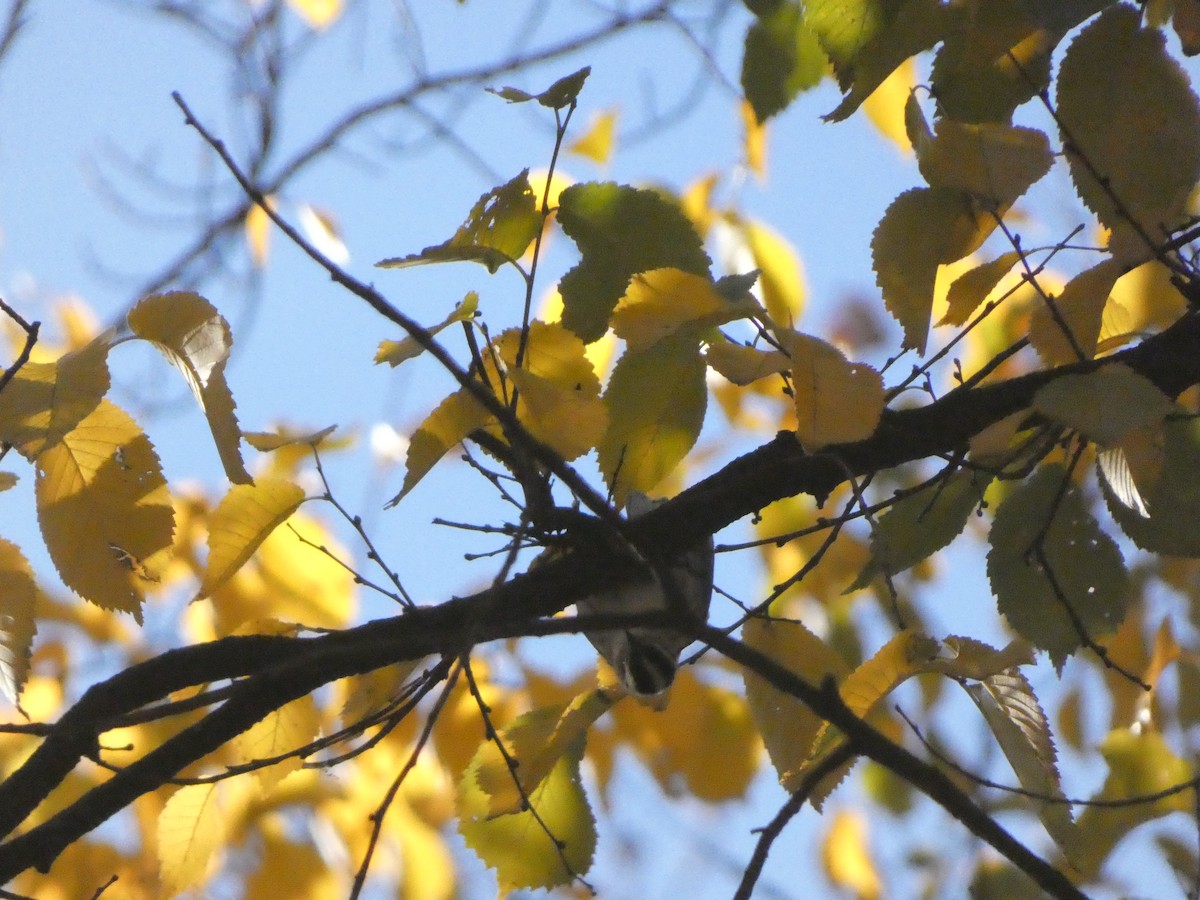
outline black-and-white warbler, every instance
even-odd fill
[[[706,542],[672,559],[650,578],[598,593],[576,602],[580,615],[631,614],[655,611],[670,611],[680,600],[699,621],[707,620],[713,585],[714,545],[711,538]],[[690,637],[672,629],[645,627],[584,632],[588,639],[615,670],[623,686],[631,693],[641,696],[655,696],[666,690],[673,682],[680,653],[691,641]],[[665,501],[652,500],[639,492],[632,492],[625,507],[629,518],[637,518]]]

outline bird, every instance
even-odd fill
[[[672,611],[681,600],[697,621],[706,622],[713,588],[714,546],[711,535],[707,541],[666,560],[664,564],[652,568],[648,577],[595,593],[576,602],[579,615],[619,615]],[[624,690],[639,697],[653,698],[663,694],[673,683],[681,651],[693,640],[686,633],[668,628],[652,627],[583,631],[602,657],[613,667]],[[626,504],[627,516],[633,520],[665,502],[635,491],[630,494]]]

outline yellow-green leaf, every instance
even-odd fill
[[[230,578],[254,553],[266,538],[294,512],[305,499],[304,491],[289,481],[263,478],[253,484],[232,486],[214,512],[209,523],[208,545],[209,554],[206,568],[197,597],[208,596]]]
[[[227,322],[206,299],[192,292],[174,292],[147,296],[130,311],[127,320],[132,334],[153,344],[179,370],[205,414],[227,476],[235,484],[244,484],[252,481],[239,454],[241,434],[237,424],[234,401],[225,376],[225,369],[232,344],[232,336]]]
[[[884,409],[885,399],[881,375],[866,364],[849,362],[837,348],[817,338],[800,334],[787,335],[787,348],[792,360],[793,397],[797,414],[797,438],[807,451],[812,452],[826,445],[863,440],[873,434]]]
[[[460,389],[447,397],[432,411],[411,438],[406,459],[406,475],[401,491],[389,501],[388,506],[394,506],[416,485],[451,448],[459,443],[474,430],[485,425],[489,419],[487,411],[464,390]]]
[[[1032,407],[1047,418],[1078,431],[1090,440],[1109,446],[1116,445],[1134,430],[1162,422],[1175,408],[1173,402],[1150,381],[1123,364],[1116,363],[1086,374],[1064,376],[1041,388],[1034,396]]]
[[[741,80],[743,92],[759,124],[787,107],[800,92],[816,85],[824,76],[828,63],[814,33],[807,27],[799,4],[788,0],[774,4],[770,10],[757,13],[758,17],[748,30],[744,44]]]
[[[597,390],[591,393],[579,387],[565,387],[524,369],[510,370],[509,377],[518,391],[518,418],[533,436],[553,449],[565,460],[572,460],[593,449],[605,434],[608,424],[608,411]]]
[[[157,827],[157,841],[163,898],[169,898],[204,883],[214,852],[224,843],[229,824],[218,803],[218,792],[222,786],[218,783],[186,785],[178,789],[167,801],[159,815]]]
[[[85,598],[106,609],[129,612],[140,622],[144,591],[157,582],[170,555],[174,528],[172,501],[153,446],[135,422],[114,404],[104,401],[59,443],[37,456],[36,494],[40,526],[52,559],[65,584]]]
[[[239,764],[271,759],[288,754],[312,742],[320,732],[321,718],[312,696],[306,694],[273,711],[234,740],[234,747]],[[253,774],[264,790],[268,790],[301,767],[304,760],[294,754],[270,766],[254,769]]]
[[[1114,259],[1107,259],[1071,279],[1058,297],[1052,299],[1053,306],[1041,298],[1030,318],[1030,341],[1040,357],[1049,365],[1062,365],[1093,358],[1100,335],[1104,309],[1113,285],[1121,273],[1121,263]]]
[[[914,188],[903,193],[890,205],[872,238],[872,252],[876,279],[888,309],[905,330],[904,346],[924,354],[929,328],[938,266],[958,260],[975,250],[995,227],[994,218],[976,208],[969,194],[959,190],[944,188]]]
[[[16,705],[28,675],[32,642],[36,630],[35,609],[37,590],[32,569],[19,548],[7,540],[0,539],[0,691],[9,702]]]
[[[705,276],[711,264],[698,233],[677,204],[656,192],[612,183],[584,183],[565,188],[560,195],[558,221],[563,230],[578,246],[583,259],[562,278],[559,288],[564,304],[562,323],[589,344],[603,336],[607,329],[611,313],[633,275],[652,269],[670,267]]]
[[[393,367],[420,355],[425,350],[413,337],[409,336],[399,341],[384,340],[380,342],[374,360],[376,364],[387,363]],[[468,320],[474,317],[478,308],[478,293],[471,290],[448,316],[441,322],[427,329],[430,336],[435,335],[454,323]]]
[[[1010,251],[959,276],[950,286],[947,293],[947,310],[937,325],[962,326],[995,288],[1004,277],[1020,259],[1021,255],[1018,251]]]
[[[625,340],[630,352],[640,352],[688,327],[691,332],[755,314],[760,308],[752,302],[730,302],[721,295],[710,278],[673,268],[660,268],[634,275],[624,294],[618,301],[612,315],[612,327],[617,336]]]
[[[112,335],[105,334],[78,350],[64,355],[53,363],[26,363],[0,393],[0,441],[12,444],[22,455],[31,460],[44,450],[55,445],[84,418],[94,411],[109,388],[110,380],[107,365],[107,356]]]
[[[1187,216],[1189,198],[1200,175],[1200,105],[1181,66],[1166,53],[1164,33],[1155,28],[1141,28],[1139,12],[1126,4],[1113,4],[1083,30],[1065,53],[1057,81],[1057,111],[1063,127],[1063,142],[1079,197],[1113,233],[1109,244],[1115,254],[1124,258],[1149,256],[1150,249],[1125,216],[1131,217],[1156,244]]]
[[[492,274],[506,263],[515,263],[523,254],[542,227],[542,218],[530,185],[527,168],[508,182],[481,196],[472,209],[466,221],[449,240],[408,256],[385,259],[376,264],[382,268],[402,268],[439,262],[466,261],[480,262]]]
[[[704,418],[707,399],[706,366],[694,338],[676,336],[662,340],[641,353],[626,352],[617,363],[604,396],[609,415],[609,428],[597,448],[599,465],[618,505],[623,505],[630,490],[649,492],[679,464],[698,438]]]
[[[750,347],[739,345],[722,339],[713,342],[705,350],[706,363],[732,383],[739,385],[746,385],[773,374],[777,374],[790,370],[792,362],[785,354],[775,350],[765,351]]]

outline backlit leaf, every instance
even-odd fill
[[[655,192],[611,183],[576,184],[562,191],[557,218],[564,232],[577,244],[583,259],[562,278],[559,288],[564,304],[562,323],[588,343],[601,338],[609,326],[610,315],[633,275],[656,268],[673,267],[699,275],[708,274],[710,262],[698,234],[676,203]]]
[[[608,427],[608,410],[599,396],[598,387],[592,394],[577,386],[565,387],[525,369],[510,370],[509,377],[518,392],[518,418],[533,436],[553,449],[565,460],[573,460],[594,448],[603,437]]]
[[[380,342],[374,360],[376,364],[387,363],[393,367],[420,355],[425,350],[415,339],[410,336],[397,341],[384,340]],[[435,335],[449,326],[458,322],[469,320],[475,316],[478,308],[478,293],[471,290],[455,307],[453,311],[441,322],[426,329],[430,335]]]
[[[599,465],[618,505],[623,505],[630,489],[648,493],[679,464],[698,438],[704,418],[707,400],[706,365],[694,338],[679,336],[661,340],[648,350],[638,353],[626,352],[617,363],[603,397],[609,413],[609,428],[597,448]]]
[[[897,502],[880,518],[871,536],[871,559],[846,591],[864,588],[880,573],[894,575],[924,560],[948,545],[963,531],[973,511],[979,507],[990,479],[980,474],[964,469]]]
[[[774,322],[784,327],[795,327],[803,312],[806,290],[799,256],[795,248],[782,236],[762,223],[750,221],[743,224],[743,232],[756,266],[760,271],[758,282],[763,303]]]
[[[630,352],[640,352],[652,346],[663,338],[671,336],[688,326],[691,332],[757,313],[761,309],[754,302],[730,302],[718,293],[710,278],[673,268],[661,268],[637,274],[632,277],[624,295],[619,299],[612,316],[612,327],[617,336],[624,339]]]
[[[615,140],[614,136],[617,113],[614,109],[597,114],[593,116],[585,133],[566,147],[568,151],[588,158],[601,165],[607,164],[612,154]]]
[[[235,751],[240,764],[271,759],[288,754],[314,740],[320,732],[321,721],[320,714],[311,695],[304,695],[273,711],[234,740]],[[304,760],[294,754],[272,765],[252,770],[253,774],[264,790],[268,790],[301,767]]]
[[[225,377],[225,369],[232,344],[232,336],[227,322],[207,300],[195,293],[182,291],[148,296],[139,302],[127,315],[128,326],[134,335],[151,343],[179,370],[205,414],[227,476],[235,484],[245,484],[251,480],[242,460],[239,447],[241,436],[237,423],[233,398]]]
[[[882,379],[878,372],[865,364],[849,362],[839,350],[815,337],[794,333],[787,336],[786,349],[791,356],[793,397],[797,414],[797,439],[809,453],[827,445],[863,440],[873,434],[883,411],[885,400]]]
[[[342,236],[341,229],[334,214],[330,211],[309,203],[299,203],[296,208],[296,219],[304,235],[315,249],[336,265],[344,266],[350,261],[350,254]]]
[[[243,226],[244,234],[250,254],[251,259],[255,265],[260,268],[265,266],[269,257],[270,239],[272,223],[266,211],[257,203],[253,203],[248,209]],[[273,197],[266,197],[268,205],[274,205]]]
[[[1114,259],[1106,260],[1072,278],[1057,297],[1053,298],[1053,313],[1050,304],[1041,298],[1031,314],[1029,335],[1031,343],[1043,361],[1050,365],[1063,365],[1094,357],[1100,335],[1104,309],[1114,282],[1121,273],[1121,263]]]
[[[1181,66],[1166,53],[1164,33],[1155,28],[1141,28],[1138,11],[1124,4],[1114,4],[1084,29],[1068,48],[1058,77],[1057,106],[1063,129],[1063,142],[1079,197],[1113,233],[1109,246],[1123,258],[1146,256],[1150,250],[1126,217],[1131,217],[1157,243],[1164,239],[1170,227],[1180,224],[1186,214],[1189,197],[1200,175],[1200,107]],[[1093,169],[1105,180],[1098,183]]]
[[[36,493],[39,521],[50,555],[65,584],[85,598],[106,609],[130,612],[140,624],[144,591],[158,581],[171,552],[174,524],[172,503],[155,449],[136,423],[114,404],[104,401],[58,444],[37,457]]]
[[[214,852],[225,842],[228,823],[218,803],[219,783],[186,785],[180,788],[167,800],[159,816],[157,830],[157,840],[163,897],[173,897],[184,891],[204,884]]]
[[[440,262],[469,261],[480,262],[492,274],[506,263],[514,263],[519,260],[542,227],[542,218],[530,185],[527,168],[508,182],[481,196],[472,209],[466,221],[450,239],[441,244],[428,247],[416,254],[382,260],[376,265],[382,268],[402,268]]]
[[[492,817],[488,814],[490,799],[478,784],[473,768],[469,767],[459,784],[457,807],[460,831],[466,843],[486,865],[496,870],[501,891],[523,888],[547,888],[569,883],[575,875],[585,873],[590,867],[596,843],[595,821],[580,781],[579,767],[584,748],[584,737],[582,733],[558,758],[548,774],[528,796],[536,815],[530,810]]]
[[[210,517],[208,539],[209,555],[198,597],[209,596],[234,574],[250,558],[271,532],[296,511],[305,498],[304,491],[289,481],[262,478],[253,484],[232,486]]]
[[[314,30],[322,30],[330,25],[341,15],[344,0],[288,0],[289,5]]]
[[[64,355],[53,363],[26,363],[0,393],[0,441],[12,444],[25,457],[31,460],[44,450],[55,445],[84,418],[96,409],[110,384],[106,357],[111,343],[106,334],[91,342],[81,349]]]
[[[487,423],[489,416],[485,409],[470,395],[461,389],[447,396],[429,415],[410,439],[406,461],[405,479],[401,491],[389,501],[388,506],[394,506],[416,485],[451,448],[459,443],[471,432]]]
[[[997,511],[991,530],[987,572],[1001,612],[1016,632],[1047,652],[1057,668],[1084,643],[1079,627],[1093,640],[1113,631],[1125,615],[1129,582],[1120,550],[1092,517],[1074,484],[1064,487],[1065,472],[1060,465],[1045,465],[1010,494]],[[1044,555],[1045,566],[1037,556],[1038,549]]]
[[[938,325],[963,326],[974,312],[986,299],[1004,277],[1020,259],[1020,252],[1010,251],[959,276],[950,286],[947,293],[947,310]]]
[[[916,188],[903,193],[893,201],[873,235],[872,250],[876,278],[888,309],[905,330],[904,346],[924,354],[929,328],[938,266],[958,260],[975,250],[995,227],[994,218],[977,210],[968,194],[951,188]]]
[[[882,895],[883,889],[882,881],[870,854],[867,837],[867,823],[861,815],[847,810],[840,810],[834,816],[822,845],[822,857],[826,876],[833,885],[851,891],[858,900],[875,900]]]
[[[764,11],[750,27],[745,38],[741,76],[742,88],[759,124],[785,109],[800,92],[817,85],[826,72],[827,60],[814,33],[807,27],[799,3],[788,1],[775,4],[771,11]]]
[[[740,345],[724,340],[719,340],[709,344],[705,351],[705,359],[707,364],[731,382],[738,385],[746,385],[765,377],[788,371],[793,363],[785,354],[775,350],[766,351]]]
[[[1134,429],[1161,423],[1175,407],[1171,400],[1152,383],[1123,364],[1112,364],[1086,374],[1064,376],[1041,388],[1034,396],[1032,407],[1047,418],[1078,431],[1090,440],[1109,446],[1119,443]]]
[[[37,596],[37,589],[32,569],[17,545],[0,538],[0,691],[11,704],[16,705],[29,673],[30,657],[33,637],[36,632],[35,607]]]

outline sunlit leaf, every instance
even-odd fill
[[[11,704],[16,705],[29,673],[30,657],[33,637],[36,632],[35,607],[37,596],[37,589],[32,569],[18,547],[7,540],[0,539],[0,691]]]
[[[313,30],[322,30],[330,25],[342,14],[343,0],[288,0],[289,5]]]
[[[111,384],[106,360],[111,340],[103,335],[79,350],[64,355],[53,363],[26,363],[0,393],[0,441],[11,444],[25,457],[31,460],[44,450],[59,443],[67,433],[96,408]]]
[[[297,221],[306,238],[313,247],[336,265],[344,266],[350,261],[350,254],[342,236],[340,227],[334,214],[328,210],[309,203],[301,203],[296,206]]]
[[[197,597],[208,596],[232,576],[254,553],[271,532],[296,511],[305,498],[304,491],[290,482],[273,479],[259,479],[255,484],[232,486],[210,517],[208,539],[209,557]]]
[[[931,556],[951,543],[965,528],[971,514],[980,505],[990,478],[965,469],[896,502],[880,519],[871,534],[871,559],[846,591],[864,588],[880,573],[894,575]]]
[[[905,330],[904,346],[924,354],[929,328],[938,266],[958,260],[975,250],[995,227],[994,218],[975,209],[969,194],[950,188],[916,188],[903,193],[890,205],[872,238],[872,252],[876,279],[888,309]]]
[[[797,439],[809,453],[827,445],[862,440],[873,434],[881,416],[885,402],[882,379],[878,372],[865,364],[849,362],[839,350],[815,337],[794,333],[787,336],[786,350],[791,357],[793,397],[797,415]]]
[[[518,392],[518,418],[533,436],[553,449],[565,460],[572,460],[591,450],[602,440],[609,423],[608,410],[598,391],[590,394],[577,387],[566,387],[524,369],[514,369],[508,375]]]
[[[250,254],[251,259],[256,266],[260,268],[265,266],[269,257],[270,239],[272,223],[266,211],[257,203],[253,203],[248,209],[243,226],[244,234]],[[273,197],[266,197],[268,205],[274,205]]]
[[[710,262],[698,234],[677,205],[656,192],[610,183],[589,183],[570,186],[560,196],[558,220],[564,232],[577,244],[583,259],[562,278],[559,288],[564,304],[562,323],[588,343],[601,338],[608,328],[610,315],[633,275],[656,268],[673,267],[699,275],[708,274]]]
[[[519,260],[542,227],[542,217],[538,210],[526,169],[508,182],[481,196],[472,209],[466,221],[450,239],[441,244],[428,247],[416,254],[382,260],[376,265],[382,268],[402,268],[440,262],[467,261],[479,262],[493,273],[506,263],[514,263]]]
[[[1113,284],[1121,272],[1121,263],[1114,259],[1107,259],[1072,278],[1058,296],[1052,299],[1053,306],[1044,299],[1040,300],[1032,313],[1030,321],[1030,342],[1043,360],[1050,365],[1061,365],[1092,358],[1095,354],[1103,320],[1103,312]]]
[[[1057,109],[1071,172],[1079,197],[1113,233],[1110,242],[1114,253],[1124,258],[1148,256],[1150,249],[1129,220],[1133,219],[1155,245],[1185,218],[1189,198],[1200,174],[1200,105],[1181,66],[1166,53],[1164,33],[1154,28],[1141,28],[1139,12],[1124,4],[1113,4],[1087,27],[1071,44],[1063,60],[1057,83]]]
[[[38,455],[36,490],[39,520],[50,555],[65,584],[102,608],[130,612],[140,624],[144,592],[158,581],[172,547],[174,517],[171,498],[154,448],[136,423],[117,407],[104,401],[58,444]]]
[[[1064,376],[1039,389],[1033,400],[1033,409],[1050,419],[1078,431],[1089,439],[1110,446],[1119,443],[1133,430],[1162,422],[1174,408],[1172,401],[1147,379],[1122,364],[1112,364],[1086,374]]]
[[[912,152],[912,145],[906,133],[903,113],[907,99],[916,85],[916,67],[913,59],[909,58],[898,66],[863,102],[862,110],[882,136],[893,142],[903,155]]]
[[[1018,251],[1010,251],[959,276],[950,286],[947,293],[947,311],[937,324],[944,325],[962,326],[995,288],[1004,277],[1020,259],[1021,255]]]
[[[835,814],[822,844],[822,856],[826,877],[837,887],[850,890],[858,900],[875,900],[882,895],[883,884],[870,854],[867,837],[867,827],[865,819],[857,813],[841,810]]]
[[[742,90],[760,124],[785,109],[800,92],[816,85],[826,73],[827,61],[814,33],[807,27],[799,4],[787,0],[776,4],[768,11],[757,13],[758,18],[750,27],[745,38],[741,76]]]
[[[180,371],[206,416],[227,476],[235,484],[244,484],[252,481],[242,460],[239,447],[241,436],[237,423],[233,398],[225,377],[225,369],[232,344],[232,336],[227,322],[207,300],[195,293],[182,291],[148,296],[139,302],[127,315],[128,326],[134,335],[151,343]]]
[[[240,763],[247,763],[271,759],[288,754],[309,743],[319,735],[321,724],[320,714],[311,695],[304,695],[273,711],[234,740],[234,747]],[[299,756],[291,755],[273,764],[252,770],[254,775],[264,790],[269,790],[286,777],[299,769],[303,762]]]
[[[415,339],[410,336],[397,341],[385,340],[380,342],[374,360],[376,364],[387,363],[393,367],[420,355],[425,350]],[[469,320],[475,316],[478,308],[478,293],[470,290],[443,321],[426,329],[431,336],[436,334],[455,323]]]
[[[451,448],[459,443],[470,433],[486,424],[489,418],[487,411],[470,395],[460,389],[447,397],[435,408],[411,437],[407,454],[405,479],[401,491],[389,501],[388,506],[394,506],[416,485]]]
[[[1090,514],[1076,487],[1063,484],[1067,475],[1060,465],[1044,465],[1001,504],[991,528],[987,570],[1000,610],[1017,633],[1048,652],[1054,665],[1060,669],[1067,656],[1082,646],[1086,637],[1094,640],[1114,630],[1125,616],[1129,583],[1121,552]]]
[[[776,323],[784,327],[795,327],[803,311],[806,293],[803,272],[799,256],[795,248],[782,236],[762,223],[750,221],[743,224],[743,232],[756,266],[760,271],[758,283],[767,312]]]
[[[207,879],[207,874],[214,854],[225,841],[228,824],[218,803],[219,783],[185,785],[177,790],[167,801],[158,818],[157,840],[163,897],[173,897],[186,890],[202,885]]]
[[[724,340],[718,340],[708,345],[705,351],[705,359],[707,364],[731,382],[738,385],[746,385],[765,377],[790,370],[792,362],[785,354],[775,350],[766,351],[740,345]]]
[[[706,365],[694,338],[678,336],[661,340],[645,352],[626,352],[617,363],[603,397],[609,413],[609,428],[597,448],[599,465],[618,505],[623,504],[630,489],[648,493],[679,464],[698,438],[704,418],[707,400]]]
[[[601,165],[606,164],[611,157],[615,141],[614,135],[618,112],[614,109],[593,115],[585,133],[566,147],[568,151],[588,158]]]
[[[678,333],[686,327],[692,332],[755,314],[762,309],[752,302],[731,302],[719,294],[710,278],[673,268],[660,268],[634,275],[624,294],[618,301],[612,315],[612,327],[617,336],[624,339],[630,352],[638,352],[648,349],[660,340]]]
[[[342,900],[346,892],[339,872],[330,866],[315,843],[305,838],[298,842],[285,836],[281,826],[270,820],[260,826],[262,846],[257,856],[260,861],[258,868],[246,875],[241,900],[279,900],[281,885],[301,895],[307,900]]]
[[[336,429],[337,425],[331,425],[317,431],[296,432],[289,428],[284,427],[272,432],[248,432],[243,436],[247,442],[257,450],[264,452],[271,452],[286,447],[301,446],[305,447],[316,446],[323,446]]]

